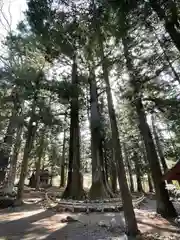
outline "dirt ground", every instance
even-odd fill
[[[80,213],[76,214],[66,213],[56,213],[55,211],[44,209],[42,206],[41,198],[35,193],[30,198],[29,194],[25,199],[26,203],[23,207],[17,207],[13,209],[5,209],[0,211],[0,240],[4,239],[9,240],[49,240],[57,239],[60,240],[103,240],[101,239],[110,240],[123,240],[127,239],[123,232],[124,220],[123,213],[94,213],[88,214]],[[155,208],[155,200],[146,199],[139,209],[135,209],[138,225],[141,232],[156,233],[157,236],[162,236],[162,238],[156,238],[159,239],[180,239],[180,228],[173,226],[166,220],[154,214]],[[72,216],[78,220],[77,222],[69,223],[61,223],[61,220],[68,216]],[[112,221],[112,218],[114,223],[114,227],[109,228],[105,226],[99,226],[102,221],[105,225],[109,225]],[[177,203],[177,209],[179,206]]]

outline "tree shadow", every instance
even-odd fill
[[[27,212],[33,211],[39,209],[40,209],[40,204],[45,200],[41,199],[35,202],[33,201],[28,201],[31,203],[27,203],[27,202],[22,204],[21,206],[14,206],[2,209],[0,209],[0,214],[6,215],[4,214],[18,213],[26,211]]]
[[[166,227],[161,227],[156,225],[156,223],[154,224],[149,223],[141,221],[142,220],[138,220],[139,225],[140,224],[145,225],[152,227],[152,229],[154,229],[156,231],[160,232],[164,232],[173,233],[180,234],[180,229],[177,229],[173,228],[173,229]]]
[[[52,216],[56,214],[55,212],[48,210],[44,211],[43,211],[39,213],[29,216],[15,220],[13,220],[9,222],[9,221],[8,219],[8,223],[4,222],[0,223],[0,225],[3,224],[13,224],[17,222],[19,223],[24,222],[32,223],[33,222],[41,220],[45,218],[51,217]]]
[[[40,228],[36,226],[29,226],[26,230],[25,232],[24,229],[18,231],[14,231],[12,230],[8,232],[3,233],[1,234],[0,232],[0,239],[13,240],[22,240],[29,239],[33,240],[38,239],[43,236],[45,237],[49,234],[49,230],[42,226],[41,228]]]
[[[114,238],[114,237],[119,239],[120,240],[125,240],[123,232],[124,228],[124,220],[122,215],[118,213],[91,213],[87,215],[82,213],[78,213],[80,214],[69,214],[74,217],[79,221],[75,222],[70,222],[53,232],[48,235],[44,240],[58,239],[67,240],[86,240],[84,239],[93,240],[98,240],[105,239],[103,240]],[[105,223],[110,223],[110,220],[114,217],[116,217],[118,225],[118,227],[113,228],[109,230],[108,227],[99,226],[98,222],[99,223],[102,219]]]
[[[73,213],[75,214],[68,213],[66,214],[71,216],[75,216],[78,221],[70,223],[60,223],[58,217],[62,218],[64,213],[62,214],[54,212],[50,210],[45,210],[47,211],[40,212],[33,215],[29,216],[19,219],[5,222],[0,224],[0,239],[3,238],[10,240],[29,239],[36,239],[40,238],[46,240],[58,239],[65,240],[82,240],[87,239],[98,240],[102,239],[106,240],[116,237],[120,240],[125,240],[123,233],[124,221],[123,212],[117,213],[92,213],[88,215],[80,213]],[[160,234],[160,235],[164,232],[180,234],[180,230],[176,229],[172,226],[159,225],[155,223],[157,222],[151,223],[147,222],[137,218],[139,225],[145,225],[149,226],[152,231]],[[111,231],[107,228],[98,225],[99,221],[102,220],[109,222],[112,218],[116,218],[118,229]],[[53,222],[58,222],[59,225],[53,226]],[[139,217],[143,218],[143,215]],[[52,216],[57,215],[54,217]]]
[[[101,239],[105,240],[113,238],[117,238],[120,240],[124,240],[124,234],[120,231],[114,231],[112,232],[106,229],[107,228],[100,227],[97,225],[86,225],[82,223],[78,222],[76,223],[69,223],[65,226],[49,234],[44,240],[60,239],[63,240],[86,240],[84,239],[91,240],[101,240]],[[122,239],[121,237],[122,235]]]
[[[51,217],[56,213],[48,210],[42,212],[33,215],[15,220],[9,221],[7,221],[0,223],[0,240],[2,236],[3,237],[8,237],[8,238],[8,240],[12,239],[25,239],[21,236],[30,235],[37,235],[48,234],[48,230],[43,226],[39,227],[38,224],[36,227],[35,223],[33,226],[33,223],[37,222],[43,219]],[[12,237],[13,235],[13,238],[9,238],[10,237]]]

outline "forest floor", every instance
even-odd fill
[[[25,193],[25,203],[22,207],[11,208],[0,210],[0,240],[51,240],[55,239],[62,240],[123,240],[127,239],[123,232],[124,221],[123,212],[117,213],[92,213],[88,214],[80,213],[67,213],[69,212],[60,213],[44,208],[42,203],[43,193],[37,192]],[[166,220],[155,214],[155,201],[147,197],[141,205],[139,209],[135,209],[139,229],[143,234],[144,232],[146,237],[142,238],[151,240],[156,239],[172,239],[170,240],[180,239],[180,228]],[[68,216],[70,216],[79,221],[65,223],[60,222]],[[176,208],[180,211],[180,203],[176,203]]]

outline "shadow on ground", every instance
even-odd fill
[[[32,209],[28,210],[30,206],[23,206],[25,207],[17,212],[11,212],[7,211],[0,212],[0,239],[13,240],[51,240],[55,239],[62,240],[116,240],[124,240],[126,239],[122,233],[124,224],[124,217],[122,212],[118,213],[100,213],[82,214],[58,213],[48,210],[39,209],[38,203],[34,204],[30,204]],[[167,236],[173,235],[178,236],[180,235],[180,230],[169,224],[166,220],[161,218],[153,219],[150,218],[147,213],[151,209],[153,210],[154,206],[152,201],[152,207],[148,207],[144,206],[143,209],[136,209],[136,214],[138,222],[139,228],[142,232],[146,232],[157,233],[160,235]],[[110,223],[112,218],[115,218],[118,227],[110,230],[108,228],[99,226],[98,223],[102,220],[106,223]],[[79,221],[71,223],[61,223],[62,219],[70,215],[75,217]],[[144,204],[149,206],[150,202]]]

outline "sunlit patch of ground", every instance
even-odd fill
[[[40,208],[37,200],[35,204],[25,204],[22,208],[1,210],[0,213],[0,239],[15,240],[33,240],[37,239],[44,240],[56,239],[65,240],[94,240],[107,239],[105,240],[125,239],[122,233],[124,222],[123,213],[93,213],[88,215],[80,213],[76,214],[64,213],[58,213]],[[149,232],[159,234],[165,238],[171,236],[178,238],[168,238],[171,239],[179,239],[180,233],[180,229],[173,226],[166,220],[160,217],[155,215],[154,210],[155,204],[155,200],[148,200],[142,207],[142,209],[135,209],[138,225],[141,232]],[[108,226],[112,218],[114,218],[118,227],[117,231],[110,231],[108,228],[100,227],[99,222],[103,220]],[[79,221],[72,223],[61,223],[61,220],[71,215]]]

